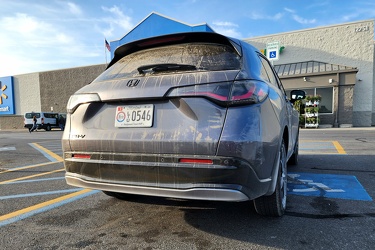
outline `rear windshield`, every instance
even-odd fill
[[[117,62],[110,68],[103,73],[96,81],[101,81],[119,77],[126,77],[139,76],[138,68],[142,66],[156,64],[179,64],[194,65],[199,70],[211,71],[224,70],[234,70],[240,68],[240,57],[232,48],[226,45],[214,44],[190,43],[192,44],[183,44],[160,47],[144,50],[125,56]],[[155,73],[152,74],[158,74],[165,73],[167,72]]]
[[[30,119],[31,119],[35,116],[37,117],[35,118],[40,118],[40,113],[26,113],[25,116],[25,118]]]

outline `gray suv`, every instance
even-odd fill
[[[74,186],[101,190],[108,195],[122,199],[132,195],[143,195],[219,201],[242,201],[253,200],[257,212],[262,215],[281,216],[286,209],[287,183],[287,161],[296,164],[298,159],[298,141],[299,125],[298,113],[293,107],[292,102],[304,98],[305,92],[293,89],[289,100],[277,75],[265,57],[250,44],[215,33],[199,32],[174,34],[140,40],[123,45],[116,49],[113,60],[99,77],[70,97],[67,107],[66,125],[62,140],[67,183]]]

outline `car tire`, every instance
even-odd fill
[[[50,131],[51,130],[51,126],[48,124],[45,129],[46,131]]]
[[[122,200],[127,200],[131,199],[135,197],[135,195],[123,193],[120,193],[108,191],[101,191],[105,194],[112,197]]]
[[[284,214],[286,209],[287,187],[287,170],[286,155],[286,151],[284,142],[283,140],[280,147],[279,158],[279,166],[277,178],[276,186],[275,190],[273,194],[269,196],[262,196],[254,200],[254,206],[257,213],[266,216],[280,217]]]
[[[299,149],[299,135],[297,135],[297,137],[293,152],[293,153],[289,160],[288,161],[288,165],[298,165]]]

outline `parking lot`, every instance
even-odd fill
[[[375,196],[375,128],[349,128],[347,129],[302,129],[300,136],[300,159],[298,166],[288,167],[288,199],[286,216],[279,218],[267,218],[256,214],[251,202],[234,203],[194,201],[137,196],[125,201],[117,200],[95,190],[82,189],[69,186],[65,183],[60,139],[63,132],[55,130],[49,132],[41,131],[30,134],[26,131],[0,131],[0,238],[1,249],[324,249],[372,249],[375,244],[375,208],[373,200]]]

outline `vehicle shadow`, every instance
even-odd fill
[[[296,249],[305,249],[311,247],[317,241],[326,242],[328,247],[331,243],[329,237],[325,239],[319,239],[319,234],[324,231],[326,235],[334,235],[334,229],[327,225],[327,219],[331,224],[335,219],[341,226],[343,231],[352,231],[351,224],[355,218],[371,218],[375,217],[373,202],[346,200],[325,197],[323,195],[317,196],[288,195],[286,214],[279,218],[261,216],[256,213],[252,201],[240,202],[222,202],[187,200],[140,196],[135,196],[126,202],[150,205],[152,207],[159,206],[168,211],[178,211],[183,212],[184,221],[192,227],[209,234],[268,247],[288,249],[292,246]],[[361,165],[354,168],[343,163],[350,161],[366,163],[368,159],[363,161],[364,156],[321,155],[317,156],[302,155],[298,166],[290,167],[288,171],[295,172],[326,173],[332,174],[355,175],[362,174],[366,176],[374,174],[373,170]],[[374,187],[374,181],[366,183],[366,187]],[[369,161],[374,161],[375,157],[370,157]],[[308,237],[302,232],[309,232]],[[340,236],[345,238],[345,234]]]

